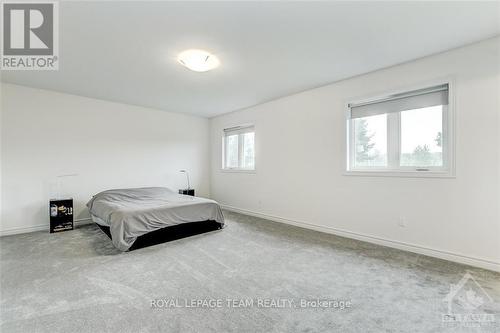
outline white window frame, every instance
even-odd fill
[[[455,177],[455,112],[454,81],[451,77],[446,79],[436,80],[415,86],[388,92],[383,94],[350,100],[346,104],[346,164],[345,175],[366,176],[412,177],[447,178],[451,178]],[[442,139],[443,163],[442,167],[425,167],[400,166],[401,136],[401,112],[387,113],[387,146],[388,163],[387,167],[375,168],[370,168],[354,167],[355,149],[354,119],[351,119],[350,104],[366,103],[384,99],[392,95],[404,93],[411,91],[423,89],[444,84],[448,84],[448,105],[444,105],[442,110],[443,120]]]
[[[252,124],[243,124],[245,125],[234,126],[226,128],[222,131],[222,164],[221,171],[226,172],[256,173],[256,135],[255,126]],[[246,168],[240,167],[243,163],[243,138],[244,134],[254,132],[254,168]],[[238,134],[238,167],[227,167],[226,164],[227,149],[226,144],[226,137],[229,136],[227,133],[231,133]]]

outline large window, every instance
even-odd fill
[[[443,175],[448,175],[452,173],[452,136],[452,126],[449,107],[449,84],[443,84],[437,86],[401,93],[348,105],[348,157],[347,170],[356,173],[372,172],[381,174],[392,173],[413,173]]]
[[[228,170],[255,170],[255,131],[253,126],[245,125],[247,126],[240,126],[224,129],[223,144],[223,169]]]

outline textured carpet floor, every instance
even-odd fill
[[[440,332],[479,331],[462,325],[442,323],[442,314],[447,312],[447,303],[443,300],[450,290],[450,284],[458,282],[468,270],[489,296],[482,296],[483,304],[474,311],[494,316],[495,322],[480,326],[480,331],[500,332],[500,274],[361,242],[315,232],[242,215],[225,212],[228,228],[127,253],[116,251],[110,241],[95,225],[85,225],[73,231],[53,235],[43,232],[11,236],[1,238],[0,287],[1,332],[336,332]],[[329,308],[301,307],[301,302],[318,298],[332,300]],[[220,307],[186,307],[186,303],[198,300],[221,302]],[[341,310],[333,300],[349,300],[352,306]],[[228,306],[226,299],[246,302],[246,307]]]

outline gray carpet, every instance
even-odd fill
[[[95,225],[86,225],[72,231],[52,235],[42,232],[11,236],[1,238],[1,332],[335,332],[387,332],[500,331],[500,274],[414,254],[320,233],[242,215],[225,212],[228,228],[127,253],[116,251],[110,241]],[[444,324],[441,315],[447,312],[447,303],[442,300],[450,290],[450,283],[457,283],[468,270],[489,296],[477,311],[494,316],[495,322],[471,328],[460,323]],[[306,300],[313,301],[318,298],[331,301],[328,307],[299,306]],[[247,307],[228,306],[226,299],[246,302]],[[186,302],[208,301],[198,307],[186,307]],[[334,301],[350,301],[352,305],[343,309]],[[209,302],[223,302],[222,307],[207,308]],[[167,302],[177,302],[176,307],[168,307]]]

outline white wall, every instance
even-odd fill
[[[8,84],[2,84],[1,136],[2,150],[1,156],[2,178],[2,218],[0,229],[2,234],[48,228],[48,199],[55,194],[56,176],[64,174],[79,174],[64,181],[63,190],[75,198],[76,219],[88,218],[88,214],[85,205],[92,195],[104,189],[145,186],[165,186],[176,189],[185,187],[185,175],[178,172],[182,168],[190,171],[192,185],[200,196],[209,196],[209,123],[207,119],[59,93]]]
[[[441,54],[360,76],[211,119],[212,164],[211,181],[212,198],[226,205],[255,214],[326,231],[485,267],[500,270],[500,222],[499,199],[500,170],[499,131],[499,50],[500,38],[496,38]],[[412,86],[451,75],[455,78],[456,108],[456,179],[365,177],[343,175],[345,157],[345,114],[344,103],[350,99]],[[256,128],[257,170],[255,174],[221,172],[221,142],[222,128],[253,122]],[[406,218],[408,225],[404,228],[397,225],[400,216]]]
[[[2,183],[2,174],[3,176],[2,167],[2,139],[3,135],[2,134],[2,125],[3,111],[2,113],[3,107],[2,99],[3,93],[3,84],[4,83],[0,82],[0,227],[2,224]],[[0,80],[2,74],[0,72]]]

